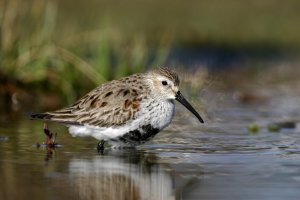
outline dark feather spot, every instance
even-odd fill
[[[125,90],[123,94],[123,96],[126,96],[129,92],[129,90]]]
[[[107,97],[113,94],[112,90],[111,92],[106,93],[104,97]]]
[[[91,100],[97,97],[94,93],[93,95],[89,96],[90,101]]]
[[[91,107],[95,107],[97,102],[97,99],[93,99],[90,104]]]
[[[141,86],[139,86],[139,89],[143,90],[143,87]]]
[[[101,102],[103,103],[100,105],[100,107],[104,107],[109,103],[105,102]]]
[[[111,111],[112,110],[107,110],[103,112],[102,115],[106,115],[110,113]]]
[[[130,100],[126,99],[125,102],[124,107],[125,105],[125,109],[127,109],[132,103]]]
[[[137,90],[135,89],[132,90],[132,95],[135,96],[139,95],[138,94]]]

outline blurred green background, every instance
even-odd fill
[[[42,110],[57,108],[73,101],[100,83],[137,72],[142,72],[155,66],[170,65],[182,69],[188,67],[194,70],[228,69],[232,65],[241,67],[246,65],[239,62],[247,59],[247,67],[258,69],[257,65],[252,63],[251,59],[262,59],[271,60],[282,59],[297,60],[300,44],[300,1],[294,0],[229,0],[225,1],[209,0],[192,0],[188,1],[178,0],[130,0],[124,1],[92,0],[82,1],[66,0],[62,1],[56,0],[1,0],[0,8],[0,111],[4,112],[13,110],[21,112],[38,108]],[[198,75],[201,79],[205,76]]]

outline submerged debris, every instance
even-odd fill
[[[297,122],[293,121],[285,121],[283,122],[277,122],[276,125],[282,128],[284,128],[295,129],[297,126]]]

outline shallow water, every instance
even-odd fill
[[[37,148],[35,143],[42,143],[45,139],[42,130],[42,122],[24,119],[9,123],[1,123],[0,129],[0,199],[100,199],[233,199],[300,199],[300,130],[298,121],[300,114],[300,100],[299,95],[291,90],[271,89],[268,93],[270,100],[266,103],[245,104],[234,101],[232,97],[233,91],[220,92],[213,87],[203,92],[202,97],[202,103],[206,106],[205,125],[199,125],[198,121],[181,106],[177,104],[178,112],[171,126],[161,133],[152,141],[133,150],[107,150],[102,153],[96,151],[96,140],[89,138],[74,138],[69,135],[66,128],[56,124],[50,124],[50,129],[58,134],[58,142],[61,146],[54,150],[48,150],[42,147]],[[270,132],[266,127],[269,123],[285,121],[287,120],[295,122],[295,128],[283,129],[279,132]],[[255,122],[263,127],[256,133],[249,133],[246,126]]]

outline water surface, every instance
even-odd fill
[[[202,102],[206,107],[205,124],[201,126],[197,120],[181,106],[177,105],[178,111],[172,125],[162,132],[152,141],[133,150],[107,150],[102,153],[96,151],[96,141],[91,138],[74,138],[69,135],[66,128],[56,124],[50,124],[50,129],[58,134],[58,142],[61,146],[54,150],[48,150],[43,147],[37,148],[35,143],[42,143],[45,139],[42,129],[42,122],[23,119],[0,124],[0,199],[140,199],[260,199],[300,199],[300,132],[298,120],[300,115],[300,96],[291,90],[276,88],[267,93],[269,100],[265,102],[246,104],[234,100],[234,91],[219,92],[217,88],[211,88],[204,91],[201,96]],[[286,120],[293,121],[295,128],[285,128],[277,132],[271,132],[266,128],[269,123],[280,122]],[[252,123],[257,123],[261,128],[257,133],[250,133],[246,128]]]

